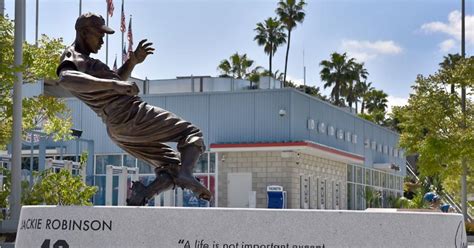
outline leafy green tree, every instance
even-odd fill
[[[352,68],[354,63],[355,63],[353,58],[348,58],[346,53],[340,54],[335,52],[331,54],[331,60],[322,60],[319,65],[323,67],[320,73],[321,80],[327,82],[324,84],[324,88],[333,87],[331,93],[331,99],[333,103],[337,106],[344,106],[344,102],[341,98],[349,84],[353,79],[353,72]]]
[[[453,70],[462,58],[462,56],[458,54],[448,54],[448,55],[443,57],[444,61],[439,64],[441,69],[446,71]],[[454,94],[455,92],[455,85],[454,83],[446,82],[446,83],[451,85],[451,93]]]
[[[309,95],[316,97],[322,100],[326,101],[328,100],[326,96],[323,94],[322,93],[319,87],[314,86],[310,86],[306,85],[307,86],[301,85],[300,84],[297,88],[302,91]],[[290,83],[292,82],[290,81],[289,81]]]
[[[34,205],[42,204],[51,205],[84,205],[89,206],[93,204],[89,201],[97,191],[97,186],[89,186],[84,183],[81,176],[73,176],[68,170],[61,170],[57,173],[52,172],[50,169],[41,173],[41,178],[33,186],[30,195],[32,196],[23,204]]]
[[[21,201],[23,205],[40,205],[44,204],[49,205],[92,205],[90,200],[97,191],[97,186],[87,186],[81,176],[74,176],[68,171],[63,169],[56,173],[55,173],[50,170],[46,170],[42,172],[35,172],[33,175],[35,183],[30,188],[29,181],[22,181],[22,192]],[[9,206],[8,197],[11,191],[11,174],[9,170],[2,168],[0,168],[3,174],[3,182],[2,189],[0,192],[0,208],[6,208]]]
[[[451,82],[455,83],[455,86],[473,87],[474,59],[468,59],[452,70],[440,70],[437,74],[426,77],[418,76],[413,87],[414,93],[410,95],[406,108],[403,114],[403,120],[400,125],[403,129],[400,140],[401,146],[407,149],[409,153],[419,153],[418,168],[422,175],[432,175],[439,174],[443,180],[451,176],[457,176],[461,174],[460,162],[463,157],[470,161],[474,161],[474,110],[472,101],[467,98],[466,113],[461,110],[460,95],[448,93],[445,87],[445,78],[449,77]]]
[[[304,7],[306,4],[304,0],[301,0],[297,3],[296,0],[280,0],[277,7],[276,12],[279,17],[280,21],[284,24],[285,29],[288,31],[287,40],[287,47],[285,61],[285,67],[284,71],[283,82],[286,82],[287,68],[289,52],[290,49],[291,35],[292,30],[296,28],[297,23],[303,23],[305,16]]]
[[[258,33],[254,38],[255,41],[257,41],[258,45],[264,47],[264,52],[269,55],[269,71],[271,76],[273,76],[272,71],[272,59],[277,50],[277,48],[286,42],[286,35],[284,32],[284,27],[281,22],[276,19],[270,17],[263,22],[257,23],[257,27],[254,30]]]
[[[58,64],[60,55],[64,47],[61,39],[51,39],[43,35],[36,46],[25,43],[23,45],[23,63],[20,67],[14,66],[13,23],[5,17],[0,16],[0,125],[0,149],[2,149],[11,141],[12,125],[12,96],[11,94],[15,80],[15,72],[22,71],[24,76],[24,81],[33,83],[39,79],[43,79],[54,82],[57,78],[55,71]],[[70,120],[70,115],[64,102],[52,97],[43,95],[37,97],[23,98],[23,130],[27,131],[40,126],[46,133],[54,133],[56,139],[65,138],[69,137],[70,128],[72,124]]]
[[[391,111],[392,112],[388,114],[388,118],[385,121],[385,126],[399,133],[400,133],[404,130],[403,129],[400,124],[403,123],[404,119],[404,115],[405,107],[403,106],[393,106]]]

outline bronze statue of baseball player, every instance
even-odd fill
[[[139,90],[136,84],[128,80],[135,65],[143,62],[148,55],[153,54],[152,44],[145,39],[140,41],[135,51],[131,52],[126,62],[115,72],[99,60],[89,57],[91,53],[97,53],[103,44],[103,38],[105,34],[114,34],[113,30],[105,25],[104,19],[99,15],[88,13],[80,16],[75,23],[76,35],[75,41],[71,46],[66,48],[61,58],[61,62],[57,69],[57,73],[60,79],[58,84],[87,105],[102,119],[106,126],[110,138],[123,150],[155,167],[156,178],[150,185],[146,186],[139,182],[134,182],[132,188],[132,194],[127,200],[128,205],[145,205],[149,199],[158,194],[175,186],[190,189],[200,198],[210,200],[212,196],[208,189],[201,184],[193,175],[193,168],[205,148],[201,131],[195,126],[172,113],[158,107],[149,105],[137,96]],[[164,142],[176,142],[179,154],[170,147]]]

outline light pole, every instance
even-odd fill
[[[12,155],[11,178],[11,193],[10,197],[11,203],[10,207],[11,209],[11,220],[16,223],[19,219],[21,207],[21,186],[20,182],[21,178],[21,153],[22,123],[22,93],[23,73],[19,71],[15,73],[16,79],[13,91],[13,119],[12,142]],[[15,67],[21,66],[23,62],[23,50],[22,45],[25,38],[24,36],[25,10],[25,0],[17,0],[15,4],[15,20],[14,43],[14,61]]]
[[[467,163],[466,159],[462,156],[461,163],[462,167],[461,184],[461,203],[463,216],[466,221],[468,216],[467,213]],[[462,4],[461,27],[461,54],[462,58],[465,58],[465,0],[462,0]],[[466,128],[466,122],[465,118],[466,112],[466,87],[462,84],[461,93],[461,100],[463,119],[463,128]]]

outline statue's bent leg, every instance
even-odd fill
[[[178,175],[175,179],[175,183],[180,187],[189,189],[200,198],[206,200],[210,201],[212,197],[212,193],[193,176],[193,171],[198,159],[202,153],[202,148],[198,146],[194,145],[189,145],[180,149],[181,155],[181,167]]]
[[[127,205],[132,206],[143,206],[155,195],[174,187],[175,183],[173,179],[177,175],[180,162],[178,155],[168,145],[158,142],[152,142],[146,145],[138,143],[125,142],[121,142],[117,145],[128,153],[137,158],[142,160],[155,167],[156,178],[153,182],[146,186],[138,181],[133,183],[131,190],[131,194],[127,200]]]

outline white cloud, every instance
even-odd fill
[[[447,23],[437,21],[435,22],[426,23],[421,26],[421,30],[425,31],[427,33],[441,33],[449,36],[451,38],[442,42],[439,46],[441,51],[446,52],[444,49],[450,46],[454,47],[455,43],[453,42],[459,43],[461,39],[461,13],[456,10],[449,13]],[[465,32],[466,43],[469,44],[474,45],[474,15],[465,15]],[[447,44],[451,41],[453,44]]]
[[[375,58],[380,55],[393,55],[398,54],[402,52],[402,48],[392,40],[388,40],[384,41],[381,40],[373,42],[369,41],[347,40],[343,40],[342,43],[341,48],[351,56],[355,58],[359,61],[367,61]]]
[[[440,50],[445,53],[448,52],[453,49],[456,45],[456,41],[452,39],[449,39],[444,41],[439,44]]]
[[[408,98],[399,97],[391,96],[389,95],[387,98],[388,102],[387,107],[387,112],[390,113],[392,109],[393,106],[402,106],[407,104],[408,102]]]

